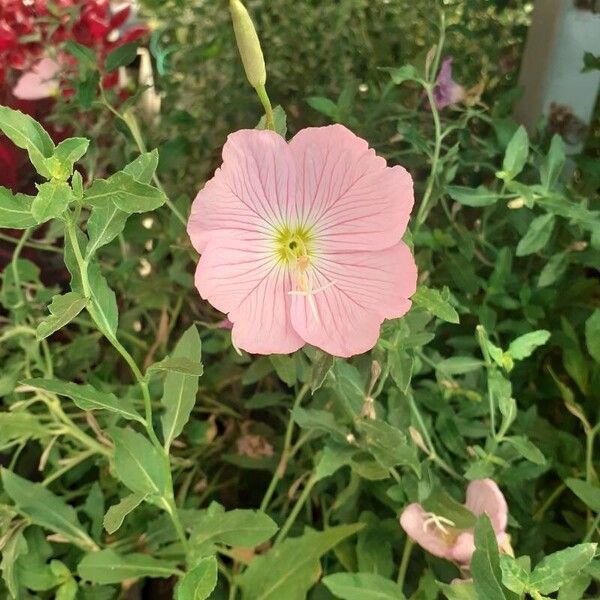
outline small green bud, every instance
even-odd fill
[[[266,82],[266,71],[263,53],[261,48],[259,39],[255,27],[247,10],[240,0],[230,0],[230,8],[236,40],[248,81],[255,89],[264,86]]]

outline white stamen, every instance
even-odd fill
[[[455,522],[442,516],[438,515],[434,513],[424,513],[428,517],[423,523],[423,531],[427,531],[428,527],[433,524],[437,528],[445,534],[449,533],[447,528],[444,526],[447,525],[454,528]]]

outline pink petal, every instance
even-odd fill
[[[347,357],[367,351],[375,345],[379,336],[380,326],[384,319],[400,317],[409,310],[411,303],[408,298],[415,292],[417,273],[413,257],[405,244],[401,242],[392,247],[380,251],[354,253],[350,252],[328,253],[316,257],[309,274],[312,290],[317,290],[310,296],[293,294],[291,319],[294,328],[304,340],[335,356]]]
[[[451,554],[452,550],[445,541],[443,537],[443,533],[437,528],[430,524],[426,528],[424,524],[427,518],[427,514],[420,504],[414,503],[405,508],[400,518],[400,524],[409,537],[431,554],[443,558],[451,558]]]
[[[33,67],[30,71],[23,74],[18,80],[13,90],[13,95],[19,99],[28,100],[37,100],[53,96],[59,90],[56,76],[61,66],[55,61],[49,58],[44,58]]]
[[[284,139],[273,131],[242,130],[229,135],[223,150],[223,166],[216,171],[214,176],[197,195],[193,203],[188,228],[188,232],[194,247],[202,253],[210,238],[217,236],[235,236],[238,232],[271,233],[295,213],[298,196],[295,186],[295,166],[289,149]]]
[[[462,532],[456,539],[451,551],[452,559],[462,564],[469,564],[475,549],[474,538],[473,532]]]
[[[228,314],[229,320],[233,323],[232,338],[236,346],[251,353],[267,354],[293,352],[302,346],[304,342],[292,329],[289,316],[290,297],[287,293],[291,288],[290,275],[277,262],[267,241],[259,235],[240,232],[237,236],[213,238],[203,252],[196,271],[196,285],[202,297],[208,300],[217,309]]]
[[[405,169],[399,166],[388,168],[385,159],[378,157],[366,142],[341,125],[303,129],[290,142],[289,146],[295,158],[299,171],[298,196],[304,199],[302,212],[304,224],[314,229],[324,247],[343,248],[345,252],[383,249],[396,244],[404,233],[413,204],[412,179]]]
[[[506,501],[502,493],[496,483],[492,480],[488,478],[470,482],[467,488],[465,505],[471,512],[477,516],[486,513],[488,516],[496,533],[499,534],[504,532],[507,526],[508,510]]]

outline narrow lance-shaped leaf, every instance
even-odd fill
[[[65,182],[53,181],[38,185],[38,194],[34,197],[31,207],[31,213],[37,223],[42,223],[50,219],[58,217],[62,215],[68,206],[70,202],[74,200],[74,196],[71,189]]]
[[[77,384],[56,379],[35,378],[23,381],[24,384],[34,388],[62,396],[69,397],[81,410],[107,410],[117,414],[127,419],[134,420],[144,423],[143,418],[135,409],[130,401],[126,399],[119,399],[114,394],[100,391],[89,384]]]
[[[115,533],[121,526],[126,516],[136,509],[146,498],[148,494],[135,492],[125,497],[118,503],[110,507],[107,511],[104,517],[103,522],[104,527],[109,534]]]
[[[94,255],[99,248],[109,243],[119,235],[123,230],[129,215],[112,204],[107,204],[94,207],[87,222],[87,232],[89,237],[89,241],[86,248],[86,259]]]
[[[478,596],[487,600],[507,600],[501,585],[501,573],[498,546],[495,534],[488,516],[482,515],[475,524],[475,549],[471,563],[471,571]]]
[[[218,574],[217,561],[215,556],[211,556],[203,559],[180,580],[175,590],[175,600],[207,600],[216,586]]]
[[[123,168],[124,172],[132,176],[137,181],[148,185],[151,181],[158,165],[159,152],[155,149],[150,152],[144,153],[131,162]]]
[[[88,550],[94,550],[98,547],[85,531],[78,519],[74,509],[57,496],[40,484],[30,482],[3,468],[1,474],[4,491],[14,502],[18,510],[31,519],[32,522],[62,536],[79,547]]]
[[[119,554],[110,548],[101,551],[88,554],[82,559],[78,566],[78,573],[82,579],[99,584],[115,584],[130,579],[137,579],[146,577],[155,578],[166,578],[178,573],[175,564],[164,560],[159,560],[146,554],[135,553],[131,554]]]
[[[403,600],[405,597],[400,586],[395,582],[375,573],[337,573],[323,578],[323,583],[335,597],[344,600]]]
[[[164,391],[161,401],[165,408],[165,412],[162,418],[162,424],[165,447],[169,447],[171,443],[182,431],[189,418],[192,409],[195,403],[198,386],[198,376],[175,372],[168,372],[164,384]],[[176,346],[172,356],[173,359],[184,358],[200,365],[201,355],[201,342],[196,326],[192,325],[183,335]]]

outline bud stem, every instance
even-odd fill
[[[275,129],[273,117],[273,111],[271,103],[265,87],[264,85],[260,85],[255,87],[256,91],[265,111],[266,123],[266,128],[274,131]]]

